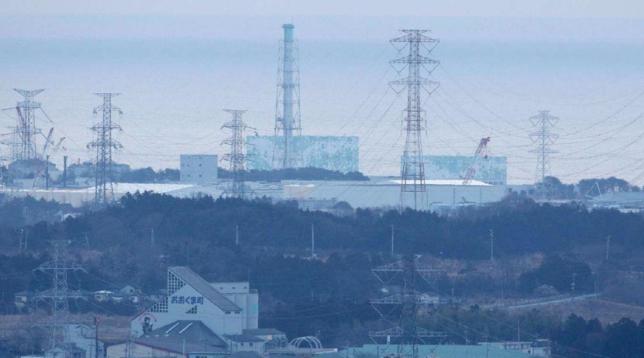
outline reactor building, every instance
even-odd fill
[[[294,35],[294,26],[290,24],[283,24],[283,39],[280,45],[278,68],[277,95],[274,135],[264,136],[252,136],[247,138],[246,142],[248,158],[248,170],[265,170],[313,167],[343,172],[353,172],[359,170],[359,139],[355,136],[302,136],[300,105],[300,95],[299,72],[297,57],[297,45]]]
[[[447,155],[427,155],[423,156],[425,164],[425,172],[428,180],[452,180],[462,178],[469,167],[473,165],[473,156]],[[476,162],[476,171],[472,179],[492,185],[499,185],[503,186],[507,185],[507,157],[503,156],[488,156],[483,160]]]

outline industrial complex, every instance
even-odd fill
[[[356,136],[304,135],[300,101],[300,77],[295,26],[285,23],[279,51],[274,132],[269,135],[260,133],[242,119],[245,110],[225,109],[233,117],[220,128],[231,135],[220,144],[228,148],[225,153],[180,154],[179,177],[173,181],[126,183],[116,179],[128,171],[129,167],[113,162],[113,152],[123,148],[117,138],[121,127],[113,117],[122,115],[122,111],[113,103],[119,93],[97,93],[103,102],[93,111],[99,119],[91,128],[97,138],[86,146],[95,152],[95,157],[84,163],[68,163],[65,155],[62,170],[48,160],[64,148],[65,137],[57,138],[53,127],[46,136],[37,126],[36,115],[46,116],[42,105],[34,99],[42,90],[16,90],[24,99],[8,110],[17,122],[10,144],[11,152],[8,169],[3,175],[2,191],[16,197],[27,196],[64,202],[77,206],[90,204],[101,207],[132,191],[151,191],[181,197],[200,195],[251,197],[268,197],[276,201],[284,200],[297,201],[305,208],[329,209],[341,201],[353,207],[408,207],[425,210],[443,210],[463,206],[484,204],[501,200],[507,192],[507,161],[505,157],[487,155],[490,138],[483,138],[472,156],[428,155],[422,151],[426,120],[420,94],[421,90],[433,91],[436,84],[423,77],[430,74],[438,62],[422,54],[431,52],[437,41],[427,36],[425,31],[405,30],[394,41],[402,57],[392,63],[405,69],[391,85],[409,96],[404,112],[405,149],[401,154],[400,177],[372,177],[367,180],[306,180],[254,181],[246,179],[245,172],[314,168],[347,174],[360,172],[360,139]],[[219,168],[223,168],[230,174],[224,178],[219,176]]]
[[[67,15],[69,4],[45,9],[62,28],[40,39],[32,28],[4,39],[15,49],[32,40],[15,58],[61,52],[67,67],[58,73],[55,60],[8,66],[12,88],[0,87],[5,130],[0,130],[1,274],[0,358],[494,358],[613,357],[644,355],[644,239],[644,188],[634,184],[644,177],[640,155],[622,151],[644,139],[644,132],[633,140],[622,136],[631,124],[641,122],[644,112],[627,123],[612,121],[626,109],[641,111],[644,92],[633,91],[631,79],[644,62],[624,37],[610,32],[599,37],[604,68],[618,59],[619,71],[604,73],[576,60],[591,52],[581,19],[567,15],[549,37],[534,36],[533,3],[517,21],[503,5],[499,11],[510,21],[471,19],[454,22],[451,8],[432,8],[436,30],[449,33],[445,47],[430,29],[391,27],[424,18],[407,6],[397,20],[393,3],[352,16],[343,3],[338,14],[315,14],[329,4],[310,6],[301,16],[303,25],[273,20],[295,10],[295,3],[267,4],[191,7],[141,4],[101,18],[108,9],[74,9],[83,15]],[[565,69],[576,67],[611,80],[598,87],[596,78],[583,78],[579,89],[566,83]],[[595,123],[586,121],[603,102],[620,107]],[[21,9],[5,30],[36,15],[33,4]],[[91,26],[108,40],[96,49],[93,33],[74,33],[73,28]],[[165,17],[149,25],[141,21],[149,7]],[[556,52],[567,49],[560,62],[550,60],[536,43]],[[612,139],[627,144],[610,152],[594,147]],[[40,73],[19,83],[30,68],[52,74],[46,83]],[[558,129],[558,115],[570,119],[570,130]],[[552,69],[560,82],[540,81]],[[85,80],[57,88],[57,84],[73,77]],[[606,19],[591,17],[597,33]],[[621,179],[634,170],[643,172],[628,181]],[[634,20],[621,30],[637,33]],[[546,103],[558,106],[556,111],[534,106]],[[74,40],[69,55],[61,43]],[[614,86],[614,98],[604,98],[609,87]],[[542,4],[554,19],[552,4]],[[488,107],[503,107],[503,117]],[[104,26],[117,20],[123,28]],[[521,67],[507,60],[521,57]],[[195,22],[182,27],[183,16]],[[82,87],[88,99],[75,96]],[[631,163],[622,169],[616,158]],[[586,92],[594,85],[597,99]],[[352,28],[337,26],[345,20]]]

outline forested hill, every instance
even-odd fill
[[[351,217],[337,217],[326,213],[301,211],[289,203],[273,204],[264,200],[246,201],[205,197],[192,199],[181,199],[163,195],[145,193],[124,196],[118,205],[102,210],[67,219],[64,223],[28,227],[26,231],[37,230],[30,243],[33,248],[44,248],[47,240],[57,237],[71,238],[88,237],[93,247],[100,250],[117,247],[133,252],[149,247],[152,230],[156,247],[180,261],[178,252],[189,254],[193,251],[207,254],[209,250],[234,247],[235,226],[239,228],[240,244],[242,248],[272,249],[295,253],[309,250],[311,225],[315,226],[316,247],[323,251],[354,250],[366,252],[389,252],[392,224],[396,234],[396,251],[400,253],[428,254],[437,256],[472,259],[488,257],[488,235],[492,229],[495,237],[495,251],[498,257],[536,252],[546,253],[570,249],[576,246],[603,242],[610,235],[613,244],[633,248],[644,246],[644,218],[635,214],[625,214],[612,210],[587,210],[582,206],[572,205],[554,206],[536,203],[515,196],[493,205],[480,208],[468,208],[450,218],[426,212],[404,211],[357,210]],[[1,245],[9,250],[17,240],[17,230],[2,232]]]
[[[373,267],[389,262],[391,225],[396,233],[396,253],[463,259],[463,265],[473,264],[489,256],[489,234],[492,229],[495,237],[495,255],[500,261],[532,253],[544,253],[546,257],[540,267],[524,267],[504,283],[479,271],[453,278],[443,277],[437,283],[436,290],[463,298],[509,291],[519,294],[529,294],[544,283],[563,293],[570,289],[570,276],[575,275],[579,292],[592,291],[595,275],[585,263],[565,257],[565,253],[589,246],[603,245],[607,236],[611,236],[612,247],[634,255],[644,246],[644,220],[641,216],[608,210],[589,211],[580,206],[558,206],[544,205],[513,195],[502,202],[486,207],[465,209],[456,215],[446,217],[424,212],[404,211],[357,210],[353,216],[338,217],[323,213],[301,211],[292,203],[273,204],[266,200],[244,201],[233,199],[213,199],[209,197],[181,199],[159,194],[143,193],[123,197],[118,204],[100,211],[89,212],[54,223],[41,222],[18,229],[0,221],[0,247],[6,254],[0,257],[0,267],[6,272],[0,280],[2,307],[12,308],[13,293],[23,290],[37,291],[49,288],[49,278],[34,275],[32,269],[47,259],[48,240],[62,238],[71,240],[70,252],[89,272],[70,278],[72,286],[89,290],[120,288],[127,282],[151,294],[164,287],[165,268],[170,265],[187,265],[210,281],[247,280],[262,293],[262,325],[280,328],[293,337],[319,333],[324,340],[333,344],[357,344],[366,342],[366,334],[378,320],[368,303],[381,289],[371,273]],[[559,324],[554,320],[547,325],[521,328],[537,336],[554,337]],[[321,260],[309,259],[311,225],[315,226],[316,250]],[[29,201],[30,209],[56,211],[56,204]],[[29,238],[28,250],[17,256],[18,241],[23,234]],[[5,202],[8,208],[20,208],[23,200]],[[497,337],[511,339],[512,335],[500,330]],[[239,245],[235,245],[235,227],[239,227]],[[117,313],[133,314],[131,308]],[[470,323],[478,322],[480,318],[472,317]],[[458,341],[459,331],[451,340]],[[109,308],[110,315],[117,309]]]

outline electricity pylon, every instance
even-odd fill
[[[421,90],[426,90],[430,94],[438,87],[438,83],[423,77],[422,73],[431,74],[439,62],[421,54],[424,52],[429,54],[438,43],[438,40],[425,35],[429,30],[402,30],[403,35],[391,40],[391,42],[403,56],[390,62],[399,73],[406,71],[405,76],[390,83],[396,92],[407,91],[407,103],[404,113],[403,128],[406,134],[401,167],[401,185],[400,204],[402,210],[406,205],[405,201],[407,192],[413,194],[413,208],[418,209],[420,204],[424,209],[426,202],[426,182],[423,151],[423,134],[426,129],[426,122],[425,113],[421,101]]]
[[[246,110],[230,109],[223,109],[232,115],[232,119],[222,125],[221,129],[230,129],[232,132],[230,137],[221,142],[230,147],[230,151],[223,156],[223,160],[229,162],[229,170],[232,175],[232,180],[231,187],[226,194],[239,198],[245,198],[247,194],[244,181],[244,176],[246,169],[246,156],[244,148],[245,138],[245,129],[255,129],[249,126],[241,119]]]
[[[112,158],[113,150],[121,149],[122,145],[113,138],[113,130],[121,130],[120,126],[112,120],[113,111],[121,115],[122,113],[121,109],[112,105],[112,98],[118,95],[118,93],[97,93],[95,94],[103,99],[103,104],[94,109],[94,115],[101,114],[101,120],[90,128],[96,133],[96,139],[87,145],[89,149],[96,149],[95,178],[95,205],[99,207],[104,206],[110,203],[114,200],[113,187],[113,162]]]

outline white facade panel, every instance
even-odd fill
[[[218,176],[218,159],[217,155],[197,154],[182,154],[180,157],[180,182],[183,183],[208,184],[213,184],[217,182]]]
[[[354,136],[293,136],[290,143],[296,156],[297,167],[314,167],[346,173],[359,171],[359,138]],[[281,137],[269,136],[252,136],[247,138],[248,169],[265,170],[273,169],[275,152],[280,153],[284,145]]]
[[[187,283],[182,284],[181,277],[169,273],[168,278],[169,292],[173,293],[164,301],[155,305],[136,317],[131,322],[131,331],[134,336],[140,336],[147,332],[179,320],[196,320],[200,321],[216,334],[220,336],[241,334],[244,329],[253,329],[258,327],[258,295],[256,291],[250,289],[248,282],[221,283],[206,283],[199,277],[199,281],[211,286],[232,303],[225,301],[236,310],[221,309],[222,306],[210,300],[196,288]],[[224,292],[219,291],[218,288],[223,288]],[[198,276],[190,271],[194,276]]]

